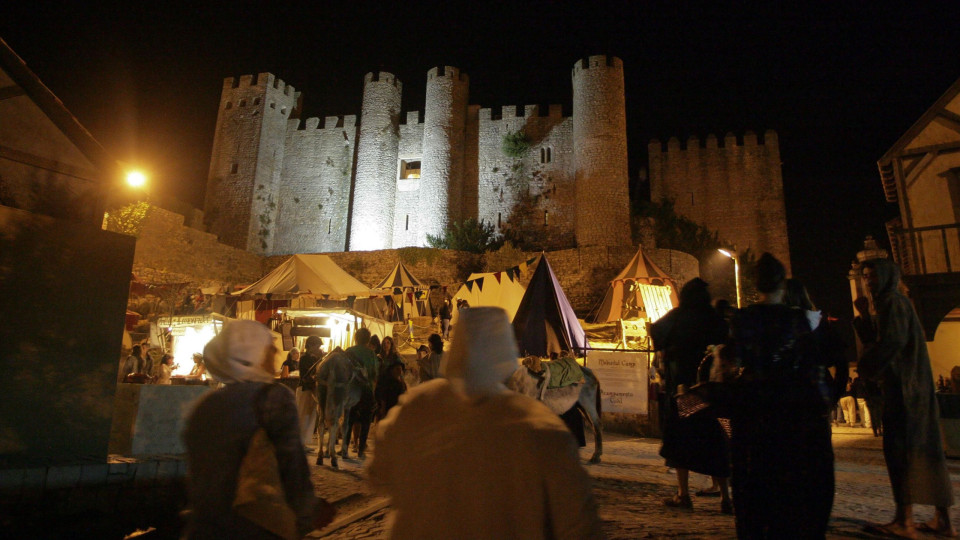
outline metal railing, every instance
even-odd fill
[[[906,274],[912,275],[956,272],[960,271],[960,222],[952,224],[912,228],[908,229],[898,228],[891,231],[891,241],[895,244],[894,248],[900,255],[902,259],[900,263]]]

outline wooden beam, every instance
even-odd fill
[[[921,174],[932,162],[936,158],[937,154],[936,152],[929,152],[919,162],[912,166],[911,166],[909,171],[905,171],[905,177],[904,179],[907,191],[918,180]]]
[[[936,120],[953,130],[960,133],[960,115],[944,108],[943,110],[939,111]]]
[[[0,159],[4,159],[16,162],[33,167],[95,183],[101,183],[101,175],[91,169],[86,169],[70,165],[54,160],[0,145]]]
[[[12,85],[0,88],[0,101],[20,96],[25,95],[24,89],[16,85]]]
[[[950,142],[914,148],[905,150],[896,156],[901,158],[914,155],[925,154],[932,152],[942,153],[948,151],[960,149],[960,140]]]

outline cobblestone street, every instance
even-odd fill
[[[604,531],[610,539],[647,538],[735,538],[733,516],[720,514],[718,498],[694,498],[694,512],[671,509],[662,505],[661,500],[675,492],[675,475],[668,472],[658,454],[659,440],[606,433],[604,443],[603,464],[585,466],[595,480],[594,491],[598,500]],[[881,439],[874,438],[866,428],[834,427],[833,438],[836,460],[836,496],[827,538],[876,538],[862,530],[867,523],[889,521],[893,513],[893,504],[881,450]],[[341,460],[341,470],[333,470],[328,467],[314,467],[314,481],[319,494],[339,506],[335,523],[321,531],[314,531],[309,538],[386,538],[389,529],[387,500],[370,494],[363,480],[362,464],[355,460]],[[960,460],[947,460],[956,493],[960,493]],[[710,485],[707,477],[691,474],[691,491]],[[932,516],[933,509],[921,506],[916,509],[916,519],[923,522]],[[592,443],[581,451],[584,464],[592,452]],[[960,520],[954,513],[955,526],[960,527]]]

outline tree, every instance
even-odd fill
[[[461,222],[452,222],[442,236],[427,235],[427,243],[433,248],[447,249],[477,253],[481,253],[497,250],[503,244],[503,240],[495,231],[493,225],[479,222],[472,217]]]
[[[106,230],[136,237],[138,237],[142,229],[143,223],[150,209],[149,203],[141,201],[128,204],[107,212],[104,221],[103,228]]]

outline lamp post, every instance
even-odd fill
[[[734,263],[735,275],[735,282],[736,294],[737,308],[741,309],[741,291],[739,269],[739,260],[735,248],[733,250],[719,249],[717,250],[725,256],[732,259]]]

